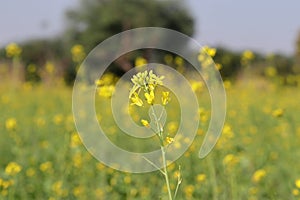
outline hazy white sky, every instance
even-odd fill
[[[294,46],[297,35],[300,31],[300,1],[296,0],[279,1],[269,0],[260,1],[260,0],[245,1],[229,0],[185,0],[191,12],[194,16],[196,20],[196,32],[194,38],[199,41],[202,45],[221,45],[236,50],[250,49],[265,53],[276,52],[281,52],[287,54],[291,54],[294,50]],[[18,0],[10,0],[8,1],[1,1],[0,6],[0,44],[1,46],[14,41],[18,42],[25,39],[50,36],[54,34],[58,34],[64,29],[64,11],[71,6],[75,6],[78,0],[28,0],[24,1]]]

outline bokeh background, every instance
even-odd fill
[[[78,67],[91,50],[103,40],[122,31],[145,26],[155,26],[173,29],[189,35],[205,46],[204,51],[213,58],[223,79],[228,98],[227,116],[222,136],[213,152],[203,160],[198,159],[198,152],[210,119],[210,105],[207,90],[201,77],[196,76],[184,59],[169,52],[149,50],[143,50],[129,53],[116,60],[96,84],[98,88],[97,103],[101,110],[108,107],[109,100],[114,90],[114,83],[126,72],[134,67],[150,62],[160,62],[171,66],[188,78],[200,102],[199,112],[201,119],[197,137],[190,149],[175,163],[169,166],[172,179],[171,187],[175,187],[179,163],[183,180],[178,193],[178,199],[300,199],[299,147],[300,143],[299,107],[300,61],[300,16],[298,1],[250,1],[244,2],[216,0],[212,1],[140,0],[89,0],[39,1],[35,0],[21,1],[12,0],[0,3],[0,179],[0,199],[167,199],[165,186],[161,174],[155,172],[141,175],[119,172],[102,165],[86,151],[76,131],[71,111],[72,87]],[[180,123],[177,119],[178,113],[173,115],[166,125],[166,130],[171,134],[176,132]],[[107,131],[117,144],[119,131],[113,125]],[[99,122],[108,112],[99,113]],[[139,123],[139,116],[132,116]],[[182,44],[183,48],[188,48],[188,44]],[[200,56],[203,51],[198,50]]]

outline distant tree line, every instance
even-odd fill
[[[86,53],[93,49],[95,46],[107,38],[122,31],[134,28],[146,26],[152,26],[169,28],[183,33],[192,36],[194,32],[194,20],[180,0],[169,2],[170,1],[150,0],[128,0],[125,4],[123,0],[82,0],[80,5],[76,8],[72,10],[67,10],[66,15],[68,25],[63,35],[50,39],[31,40],[20,44],[22,49],[21,60],[24,67],[25,77],[26,80],[39,81],[43,78],[39,74],[45,67],[49,61],[53,63],[55,68],[58,68],[56,75],[64,78],[66,83],[71,84],[74,80],[79,62],[72,59],[72,53],[71,49],[76,45],[81,45]],[[300,74],[300,34],[296,44],[297,48],[294,56],[286,56],[277,54],[271,55],[264,55],[254,52],[251,61],[247,66],[251,68],[251,72],[261,76],[278,75],[285,77],[291,74]],[[243,52],[236,52],[220,47],[216,47],[217,51],[213,61],[222,65],[220,72],[223,78],[228,79],[235,79],[238,75],[245,67],[243,61]],[[140,51],[135,54],[126,55],[117,60],[113,65],[114,72],[121,74],[128,70],[134,66],[134,57],[139,56],[147,58],[147,51]],[[1,59],[0,62],[9,63],[9,58],[6,57],[5,49],[0,49],[0,55]],[[33,73],[33,64],[37,69]],[[79,47],[73,51],[80,51]]]

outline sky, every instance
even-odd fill
[[[189,10],[196,20],[196,29],[194,37],[201,45],[219,46],[223,46],[236,51],[248,49],[262,53],[283,53],[291,56],[295,50],[295,43],[298,33],[300,33],[300,0],[277,1],[271,0],[254,0],[250,1],[242,0],[184,0]],[[63,31],[66,24],[64,17],[65,10],[71,7],[75,7],[79,0],[28,0],[24,1],[20,0],[10,0],[0,2],[0,47],[12,42],[19,42],[33,38],[42,38],[60,34]]]

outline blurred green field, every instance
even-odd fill
[[[12,90],[9,84],[0,85],[0,187],[0,199],[148,199],[167,199],[167,194],[162,175],[158,172],[143,174],[130,174],[116,171],[102,165],[87,152],[81,142],[76,132],[71,109],[72,95],[71,88],[63,86],[51,87],[44,85],[33,85],[26,83]],[[202,123],[199,128],[197,138],[187,152],[174,164],[170,165],[168,169],[171,173],[171,187],[175,188],[175,177],[180,163],[183,181],[178,194],[179,199],[299,199],[300,181],[300,150],[299,88],[295,87],[283,87],[264,81],[253,81],[230,85],[227,81],[226,86],[228,102],[226,121],[221,138],[213,151],[206,158],[199,160],[198,153],[210,116],[208,105],[201,105],[201,119]]]

